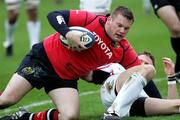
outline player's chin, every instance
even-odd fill
[[[113,39],[113,41],[118,42],[119,42],[124,38],[117,37]]]
[[[123,36],[117,35],[113,37],[115,38],[113,40],[117,42],[120,42],[123,38]]]

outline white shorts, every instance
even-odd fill
[[[107,112],[107,110],[113,103],[116,97],[115,90],[116,90],[115,87],[117,79],[119,75],[120,74],[124,71],[122,69],[121,73],[113,75],[112,75],[109,77],[107,79],[101,87],[100,92],[100,94],[101,100],[106,112]],[[138,98],[141,97],[149,97],[144,90],[142,90],[139,95]],[[129,109],[126,114],[129,115],[129,113],[130,109]]]
[[[7,5],[7,10],[18,10],[20,6],[22,0],[5,0],[5,4]],[[40,0],[26,0],[26,8],[29,9],[35,8],[39,6]]]
[[[80,0],[80,9],[82,10],[86,10],[90,12],[98,13],[99,12],[106,12],[110,11],[110,7],[111,7],[112,0]]]
[[[100,95],[102,103],[105,109],[106,112],[107,110],[112,104],[116,97],[115,90],[115,84],[118,77],[118,74],[114,75],[112,75],[109,77],[108,78],[101,87],[100,91]]]

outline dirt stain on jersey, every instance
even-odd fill
[[[111,85],[108,81],[105,86],[106,86],[107,91],[110,93],[110,91],[111,91],[113,87],[112,84]]]

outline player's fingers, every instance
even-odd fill
[[[172,60],[171,59],[167,57],[166,57],[161,58],[165,61],[169,61],[172,62]]]
[[[81,32],[84,34],[81,36],[87,35],[87,32]]]
[[[78,46],[82,48],[80,49],[85,49],[83,50],[87,49],[88,49],[88,48],[81,44]]]

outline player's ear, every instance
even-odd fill
[[[110,24],[112,21],[112,17],[110,16],[108,17],[107,18],[107,22],[106,20],[107,24]]]

